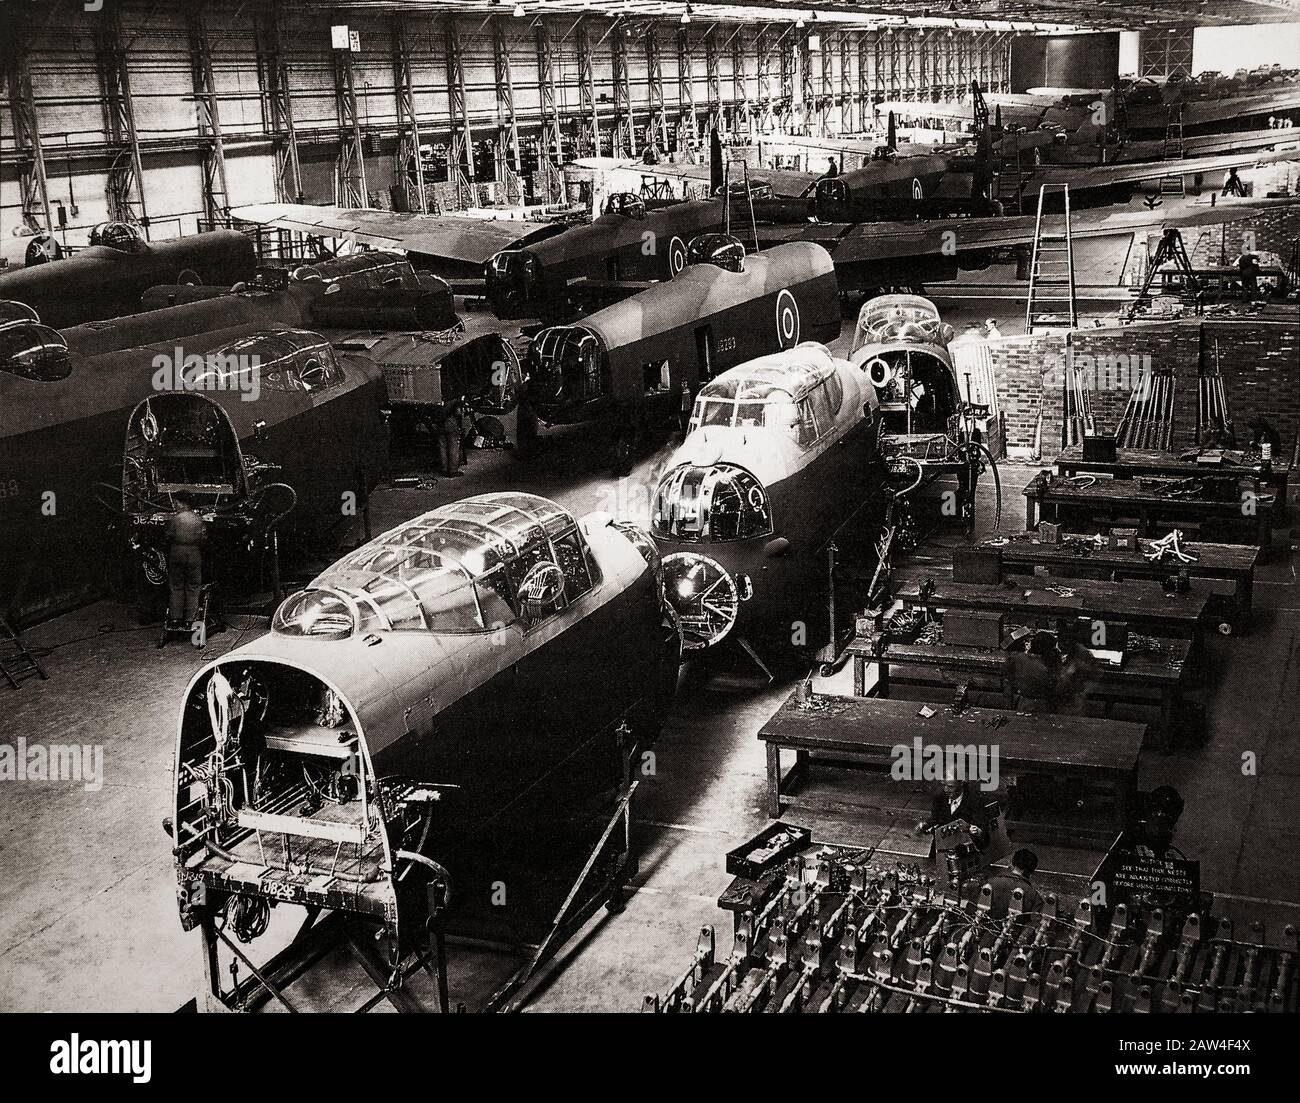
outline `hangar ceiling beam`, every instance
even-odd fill
[[[256,25],[256,44],[264,126],[271,135],[275,162],[275,187],[278,200],[303,203],[304,197],[288,67],[282,49],[282,5],[275,1],[261,12]]]
[[[110,218],[136,224],[143,228],[147,238],[149,222],[144,186],[139,138],[135,119],[126,46],[123,41],[119,1],[105,0],[104,7],[95,20],[95,61],[100,88],[104,132],[112,157],[106,180],[106,198]]]
[[[425,213],[429,210],[421,153],[422,135],[414,100],[414,83],[410,61],[411,49],[408,21],[402,13],[394,13],[392,24],[392,57],[398,132],[395,174],[404,189],[409,209]]]
[[[228,194],[225,151],[211,55],[211,45],[201,6],[191,5],[186,9],[191,65],[191,80],[195,102],[202,177],[202,198],[205,218],[214,225],[226,216],[230,206]]]

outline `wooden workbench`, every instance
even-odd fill
[[[1192,579],[1206,579],[1227,584],[1230,608],[1226,621],[1232,628],[1243,631],[1248,627],[1252,609],[1254,574],[1260,551],[1256,546],[1192,541],[1183,542],[1184,550],[1197,556],[1193,562],[1183,563],[1171,556],[1154,562],[1144,557],[1152,542],[1146,539],[1138,539],[1138,551],[1125,551],[1096,546],[1092,537],[1078,534],[1063,534],[1060,544],[1039,543],[1035,532],[1012,535],[1001,549],[1003,570],[1012,573],[1033,573],[1040,569],[1062,577],[1103,577],[1113,581],[1131,578],[1160,580],[1177,577],[1182,570]],[[990,537],[983,542],[993,546],[1000,537]]]
[[[1244,499],[1236,497],[1224,500],[1174,497],[1160,494],[1131,480],[1102,478],[1087,486],[1051,477],[1049,472],[1041,472],[1024,489],[1026,504],[1026,529],[1035,529],[1040,518],[1076,527],[1098,525],[1106,527],[1133,524],[1141,536],[1162,536],[1174,529],[1195,525],[1198,531],[1207,523],[1235,533],[1247,534],[1250,541],[1265,551],[1271,546],[1274,511],[1272,494],[1256,495],[1251,502],[1252,513],[1246,513]]]
[[[854,665],[854,694],[860,697],[866,695],[866,667],[875,664],[879,670],[874,696],[889,698],[891,683],[956,687],[976,676],[1008,696],[1007,706],[1012,706],[1006,650],[944,644],[890,642],[877,654],[875,640],[857,636],[845,648]],[[1122,668],[1099,663],[1095,679],[1085,696],[1105,703],[1107,708],[1116,703],[1148,705],[1158,709],[1160,718],[1157,733],[1162,751],[1172,747],[1175,711],[1180,700],[1192,646],[1189,640],[1157,638],[1159,652],[1140,652],[1126,656]],[[890,672],[896,668],[927,668],[935,676],[926,680]]]
[[[1071,594],[1056,593],[1046,582],[1012,578],[999,585],[966,583],[935,579],[926,601],[920,602],[922,584],[933,575],[926,572],[899,572],[895,574],[892,596],[908,606],[924,605],[929,610],[953,608],[1005,612],[1012,624],[1034,624],[1060,617],[1085,617],[1102,620],[1121,620],[1157,635],[1193,638],[1211,595],[1208,584],[1197,581],[1184,593],[1167,592],[1158,581],[1132,580],[1123,583],[1092,579],[1073,579],[1052,584],[1058,590],[1072,590]]]
[[[1037,715],[969,707],[958,715],[940,706],[931,717],[920,716],[917,702],[885,699],[815,695],[807,705],[798,702],[796,690],[761,729],[758,736],[766,745],[769,815],[779,818],[785,805],[816,806],[816,801],[789,791],[792,784],[807,777],[811,762],[890,767],[895,746],[911,746],[916,738],[927,746],[996,746],[1002,780],[1025,774],[1046,774],[1076,784],[1082,801],[1094,789],[1104,794],[1109,813],[1092,818],[1085,814],[1044,817],[1040,820],[1007,819],[1007,833],[1068,846],[1106,846],[1126,823],[1129,806],[1136,788],[1138,760],[1147,725],[1106,719],[1055,715]],[[789,772],[782,773],[781,750],[794,750],[797,761]]]
[[[1108,475],[1122,479],[1144,476],[1178,478],[1237,475],[1262,480],[1262,468],[1258,460],[1240,464],[1223,463],[1211,464],[1179,459],[1176,454],[1152,449],[1118,449],[1115,462],[1084,460],[1082,445],[1074,445],[1061,452],[1055,461],[1055,470],[1059,475],[1070,476],[1082,473]],[[1275,515],[1284,516],[1288,500],[1290,464],[1275,457],[1267,484],[1276,494]]]

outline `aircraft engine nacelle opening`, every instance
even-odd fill
[[[692,240],[688,248],[686,260],[687,266],[709,264],[729,272],[739,273],[744,271],[746,251],[743,245],[737,238],[721,233],[707,233],[699,235]]]

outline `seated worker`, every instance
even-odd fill
[[[991,841],[987,811],[978,793],[966,782],[949,771],[945,775],[941,792],[932,799],[929,817],[917,825],[917,834],[931,832],[957,821],[964,821],[970,825],[970,837],[980,851],[986,851]],[[932,844],[930,857],[934,856],[935,848]]]
[[[174,500],[177,509],[168,521],[165,531],[167,572],[169,592],[168,619],[172,625],[196,626],[202,579],[202,548],[207,536],[205,521],[190,507],[190,500],[178,494]]]
[[[1095,662],[1085,649],[1075,644],[1064,650],[1054,632],[1037,632],[1028,637],[1024,650],[1009,652],[1007,659],[1008,680],[1014,696],[1017,711],[1032,713],[1060,713],[1083,715],[1086,692],[1093,678]]]
[[[828,167],[826,171],[819,179],[833,179],[838,177],[839,171],[837,163],[834,158],[828,158]]]
[[[1027,848],[1019,848],[1012,856],[1010,869],[997,871],[983,881],[992,887],[989,917],[995,919],[1004,919],[1009,912],[1013,892],[1018,888],[1023,891],[1022,911],[1027,913],[1036,910],[1041,902],[1041,897],[1029,879],[1037,869],[1038,860],[1036,854]]]

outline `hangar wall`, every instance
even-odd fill
[[[1011,65],[1012,91],[1021,94],[1031,88],[1046,87],[1073,88],[1111,88],[1120,73],[1120,32],[1109,33],[1042,36],[1021,36],[1013,40]]]
[[[70,244],[81,244],[89,228],[109,216],[147,218],[153,238],[192,233],[206,210],[297,196],[288,152],[295,148],[305,202],[337,202],[342,147],[360,145],[365,188],[355,164],[349,169],[359,203],[383,205],[410,121],[399,92],[409,71],[410,99],[422,144],[450,144],[458,134],[477,152],[473,172],[478,181],[498,174],[485,141],[501,142],[514,124],[524,145],[550,122],[562,132],[565,158],[595,153],[590,123],[593,114],[601,153],[639,151],[654,113],[657,133],[675,144],[678,124],[691,115],[703,132],[715,105],[730,116],[736,104],[810,114],[813,133],[868,128],[873,101],[956,99],[973,78],[995,91],[1004,90],[1010,37],[1006,32],[921,28],[893,35],[866,29],[751,23],[616,21],[598,15],[513,18],[506,7],[500,15],[310,9],[265,0],[178,4],[107,0],[101,11],[87,12],[81,2],[59,1],[6,11],[7,37],[0,54],[18,109],[4,112],[5,141],[0,148],[0,233],[10,233],[23,213],[23,180],[33,177],[31,150],[19,134],[23,109],[38,128],[54,226],[62,206]],[[343,21],[359,35],[360,52],[332,50],[329,26]],[[458,58],[463,72],[463,113],[447,62]],[[548,108],[542,46],[550,58],[555,108]],[[131,181],[138,147],[144,204]],[[30,202],[29,208],[44,225],[43,205]],[[213,168],[224,163],[224,185]]]

